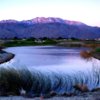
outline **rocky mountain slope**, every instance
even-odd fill
[[[50,17],[47,18],[43,17],[39,17],[29,20],[18,21],[14,20],[4,20],[0,21],[0,37],[1,39],[12,38],[31,38],[29,37],[40,38],[46,37],[49,38],[60,38],[58,37],[66,38],[70,38],[87,39],[96,39],[100,38],[100,28],[98,27],[92,27],[80,22],[74,21],[64,20],[60,18],[56,18]]]

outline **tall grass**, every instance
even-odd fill
[[[18,95],[20,94],[19,90],[21,89],[21,83],[20,85],[21,81],[20,75],[18,71],[12,68],[9,69],[8,67],[8,69],[4,68],[0,68],[0,95],[4,95],[2,94],[7,95],[10,93]]]
[[[91,72],[88,71],[87,73],[83,72],[72,73],[71,75],[66,74],[57,72],[44,73],[36,70],[32,71],[30,71],[27,69],[21,69],[7,68],[2,68],[4,67],[0,68],[0,95],[21,95],[21,90],[23,90],[25,91],[25,95],[31,96],[31,97],[43,95],[43,96],[47,95],[51,95],[50,94],[52,91],[58,94],[71,93],[77,93],[82,92],[77,90],[74,87],[75,85],[80,84],[88,86],[88,87],[90,90],[92,89],[100,86],[100,69],[95,67]]]

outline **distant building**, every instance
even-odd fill
[[[42,43],[46,41],[44,40],[38,39],[34,41],[37,43]]]

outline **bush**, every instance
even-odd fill
[[[96,52],[100,52],[100,48],[96,48],[95,52],[96,50]]]

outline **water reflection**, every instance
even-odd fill
[[[96,64],[96,59],[92,58],[93,59],[86,61],[88,60],[83,59],[80,55],[80,52],[88,49],[86,48],[68,48],[56,46],[27,46],[25,47],[13,47],[5,49],[7,51],[15,54],[16,55],[14,59],[7,63],[6,64],[10,66],[11,66],[15,67],[13,66],[19,67],[17,66],[21,67],[20,66],[26,67],[30,69],[37,69],[42,71],[46,71],[50,70],[53,71],[66,72],[68,73],[76,71],[83,71],[90,70],[92,67],[95,61]],[[99,63],[100,65],[100,61],[97,60]],[[82,55],[84,54],[83,52]]]

